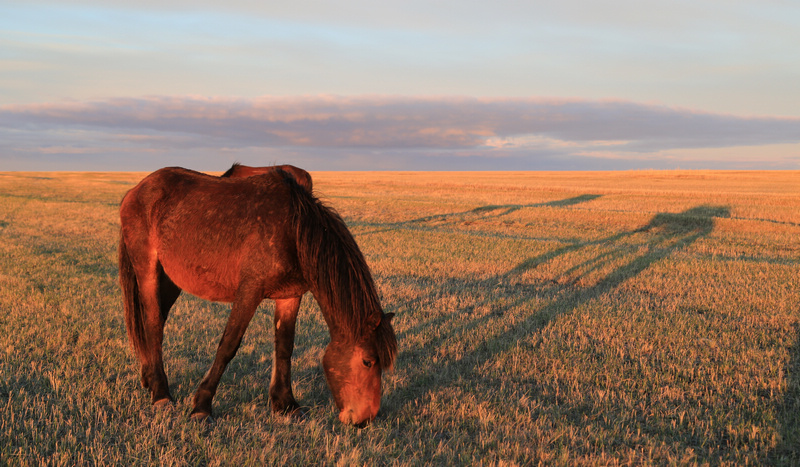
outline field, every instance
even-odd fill
[[[150,465],[373,464],[628,465],[633,464],[800,465],[800,172],[651,172],[602,173],[313,173],[316,193],[342,214],[368,259],[386,312],[393,312],[400,351],[395,371],[385,376],[381,415],[363,431],[340,424],[319,363],[329,335],[315,301],[307,294],[301,307],[293,366],[294,392],[309,414],[299,422],[270,414],[267,394],[272,358],[272,303],[263,303],[226,373],[215,400],[215,424],[195,423],[188,419],[193,391],[210,364],[227,317],[227,306],[182,295],[167,321],[165,349],[167,374],[178,403],[173,411],[155,411],[139,382],[138,367],[125,336],[116,264],[119,199],[144,173],[0,173],[0,465]]]

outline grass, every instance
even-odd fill
[[[267,398],[272,353],[271,304],[265,303],[255,317],[215,399],[216,424],[208,426],[188,421],[192,393],[210,364],[227,317],[227,307],[183,295],[166,325],[166,368],[178,404],[173,412],[155,412],[138,380],[138,369],[125,335],[116,271],[117,207],[122,194],[145,175],[130,173],[1,173],[0,182],[0,464],[23,465],[123,464],[127,465],[380,464],[627,465],[631,464],[794,465],[800,463],[800,188],[798,172],[677,172],[547,173],[314,173],[315,190],[343,215],[368,259],[386,311],[394,312],[400,352],[395,372],[385,376],[382,412],[374,424],[361,431],[339,424],[319,363],[328,338],[324,321],[310,296],[304,300],[299,319],[293,378],[296,397],[310,409],[306,420],[294,421],[271,415]]]

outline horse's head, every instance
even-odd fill
[[[381,377],[384,370],[392,367],[396,352],[396,343],[394,333],[390,323],[393,314],[384,314],[378,311],[368,328],[369,332],[357,342],[334,337],[326,349],[323,361],[325,375],[336,405],[340,412],[339,417],[340,421],[346,424],[353,424],[359,427],[365,426],[375,418],[380,407],[381,391]]]

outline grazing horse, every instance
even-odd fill
[[[297,167],[290,165],[283,165],[259,167],[251,167],[235,163],[220,177],[224,178],[235,177],[247,177],[266,173],[277,170],[282,170],[292,176],[298,184],[306,188],[309,192],[313,192],[312,181],[310,174],[306,171]]]
[[[125,195],[120,206],[121,226],[119,250],[120,283],[123,291],[125,322],[131,344],[141,364],[142,385],[149,389],[155,406],[172,403],[162,358],[163,329],[170,309],[183,290],[204,299],[232,303],[232,309],[212,365],[194,395],[192,418],[203,419],[211,416],[213,398],[225,368],[235,354],[254,312],[264,298],[276,300],[274,316],[275,347],[269,395],[274,413],[300,413],[300,407],[292,394],[290,374],[296,319],[303,293],[310,290],[319,304],[331,336],[323,358],[324,373],[343,423],[364,426],[376,417],[380,404],[382,371],[392,367],[396,354],[396,342],[391,320],[393,313],[384,314],[367,263],[341,217],[300,185],[295,177],[281,168],[271,168],[258,175],[240,178],[215,177],[181,168],[163,168],[149,175]]]

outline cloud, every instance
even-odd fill
[[[6,141],[0,147],[4,154],[104,153],[111,154],[152,151],[167,154],[201,149],[207,151],[293,150],[299,153],[340,154],[406,154],[424,162],[423,154],[456,157],[521,159],[529,158],[647,159],[660,152],[674,150],[741,147],[800,143],[800,118],[760,116],[737,116],[617,100],[591,100],[571,99],[365,96],[346,97],[326,96],[236,98],[180,97],[120,98],[94,101],[0,106],[0,132]]]

